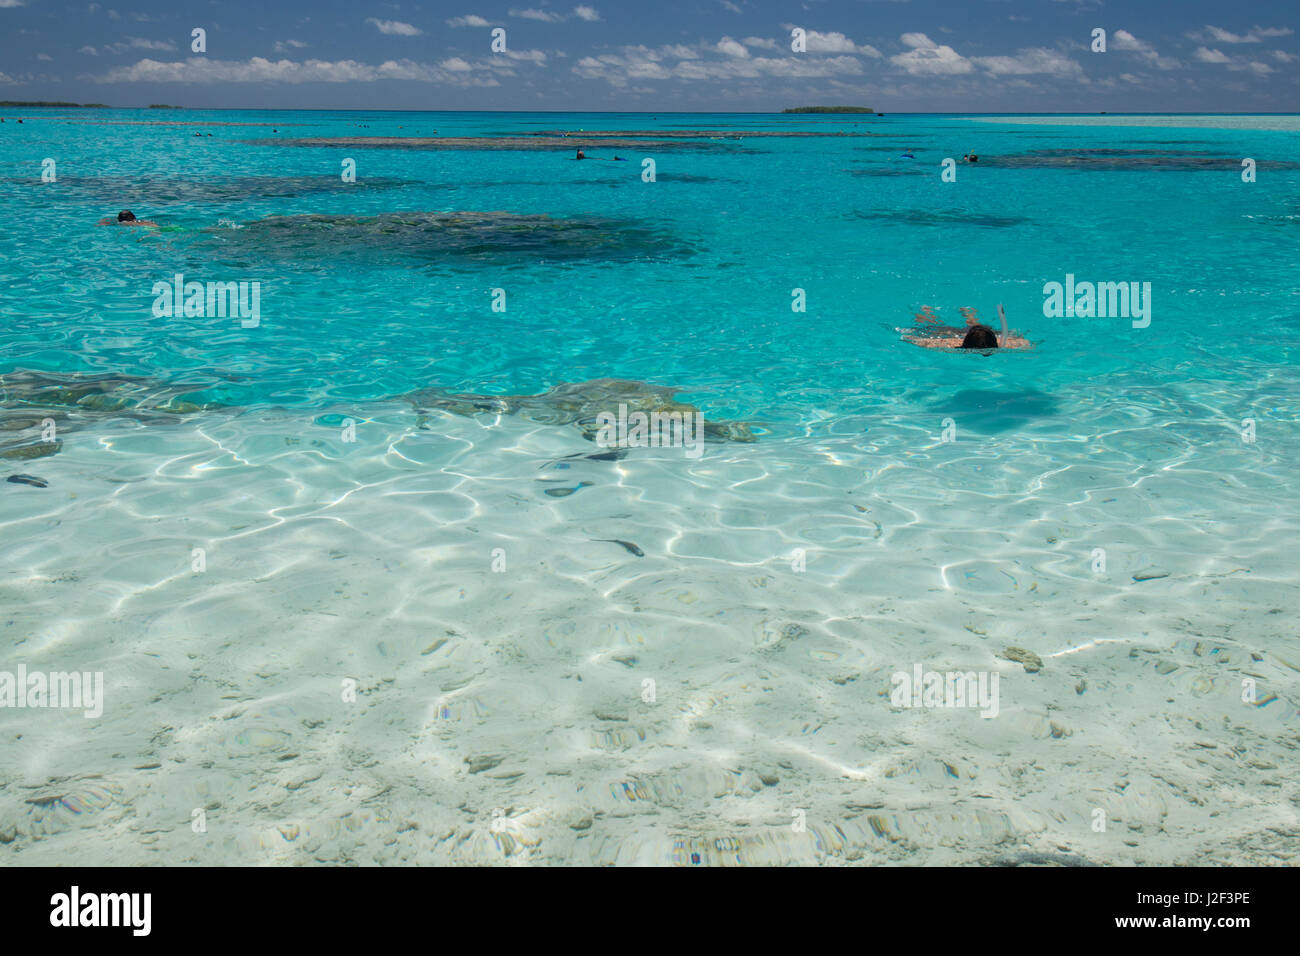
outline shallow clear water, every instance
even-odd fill
[[[132,387],[211,407],[185,414],[58,407],[59,454],[0,462],[49,485],[0,484],[4,627],[14,663],[105,672],[105,716],[0,711],[24,736],[2,764],[16,839],[4,851],[56,862],[94,832],[96,852],[192,860],[607,861],[700,862],[972,862],[1006,848],[1063,847],[1107,863],[1268,859],[1267,826],[1294,817],[1295,784],[1273,779],[1297,717],[1295,499],[1300,166],[1294,129],[1054,125],[947,117],[30,111],[0,127],[0,369],[141,377]],[[746,422],[757,442],[710,443],[700,459],[657,448],[602,462],[563,409],[464,415],[406,393],[522,395],[605,377],[675,387],[711,421]],[[276,145],[291,137],[516,135],[547,130],[825,130],[843,137],[710,139],[642,150],[582,140],[592,162],[556,150],[470,151]],[[1001,718],[889,707],[890,675],[915,664],[1003,673]],[[987,356],[918,349],[899,337],[923,304],[958,326],[963,305],[991,321],[998,303],[1036,348]],[[261,321],[153,315],[154,284],[180,273],[188,280],[261,282]],[[1044,318],[1043,284],[1081,280],[1150,282],[1152,320]],[[34,821],[22,794],[63,787],[95,772],[84,812]],[[8,388],[9,447],[38,438],[25,406],[57,407]],[[165,226],[160,232],[93,225],[126,207]],[[1033,676],[1004,656],[1008,646],[1032,649],[1047,665]],[[943,183],[940,161],[974,150],[982,160]],[[191,808],[218,805],[207,840],[189,829]],[[345,678],[364,689],[357,704],[338,700]],[[1096,806],[1111,815],[1110,835],[1091,829]],[[1258,161],[1257,182],[1241,181],[1241,158]],[[57,182],[40,182],[43,158],[56,161]],[[808,831],[791,831],[792,809],[808,812]],[[1242,703],[1247,678],[1267,703]]]

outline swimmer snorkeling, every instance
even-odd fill
[[[133,212],[129,210],[123,210],[118,213],[116,220],[106,218],[98,222],[97,225],[112,225],[141,226],[158,228],[159,224],[153,221],[137,219]]]
[[[616,155],[611,159],[604,157],[590,157],[593,159],[603,161],[629,161],[625,158]],[[583,160],[588,158],[582,149],[578,149],[574,158],[577,160]]]
[[[904,341],[926,348],[939,349],[963,349],[985,351],[1001,348],[1027,350],[1032,348],[1032,343],[1022,336],[1009,330],[1004,308],[1000,303],[997,308],[1001,326],[1000,335],[987,325],[979,322],[975,309],[965,306],[961,310],[966,322],[965,330],[939,325],[932,309],[925,305],[916,317],[921,324],[933,324],[932,328],[906,330],[903,335]]]

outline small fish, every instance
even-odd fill
[[[540,467],[545,468],[553,465],[561,470],[570,466],[566,463],[575,459],[597,461],[617,461],[627,457],[627,449],[617,448],[609,451],[591,454],[575,453],[550,461]]]
[[[632,554],[639,557],[644,556],[644,551],[638,546],[631,542],[619,539],[591,539],[594,541],[601,541],[613,543],[620,545]]]
[[[23,474],[16,474],[8,477],[6,480],[11,483],[25,484],[40,488],[44,488],[48,487],[48,482],[41,478],[34,476]]]
[[[584,487],[590,486],[592,482],[580,481],[574,488],[553,488],[545,489],[544,493],[552,497],[566,497],[574,493]]]

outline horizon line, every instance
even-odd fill
[[[155,111],[176,110],[199,111],[315,112],[371,113],[384,112],[398,113],[535,114],[644,115],[697,115],[701,114],[740,115],[832,116],[840,119],[853,116],[865,118],[887,116],[1210,116],[1300,116],[1300,111],[1279,111],[1237,112],[1168,110],[1164,111],[1022,111],[1008,110],[986,111],[875,111],[868,113],[785,113],[786,108],[769,110],[666,109],[662,110],[467,109],[454,108],[426,109],[375,107],[279,107],[158,105],[138,106],[120,106],[108,104],[78,104],[47,106],[10,104],[8,109],[98,109]]]

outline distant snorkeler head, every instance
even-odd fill
[[[991,349],[999,347],[997,336],[990,327],[977,323],[969,328],[960,347],[964,349]]]
[[[134,213],[129,210],[123,210],[118,213],[117,220],[119,222],[133,222],[137,220]]]

